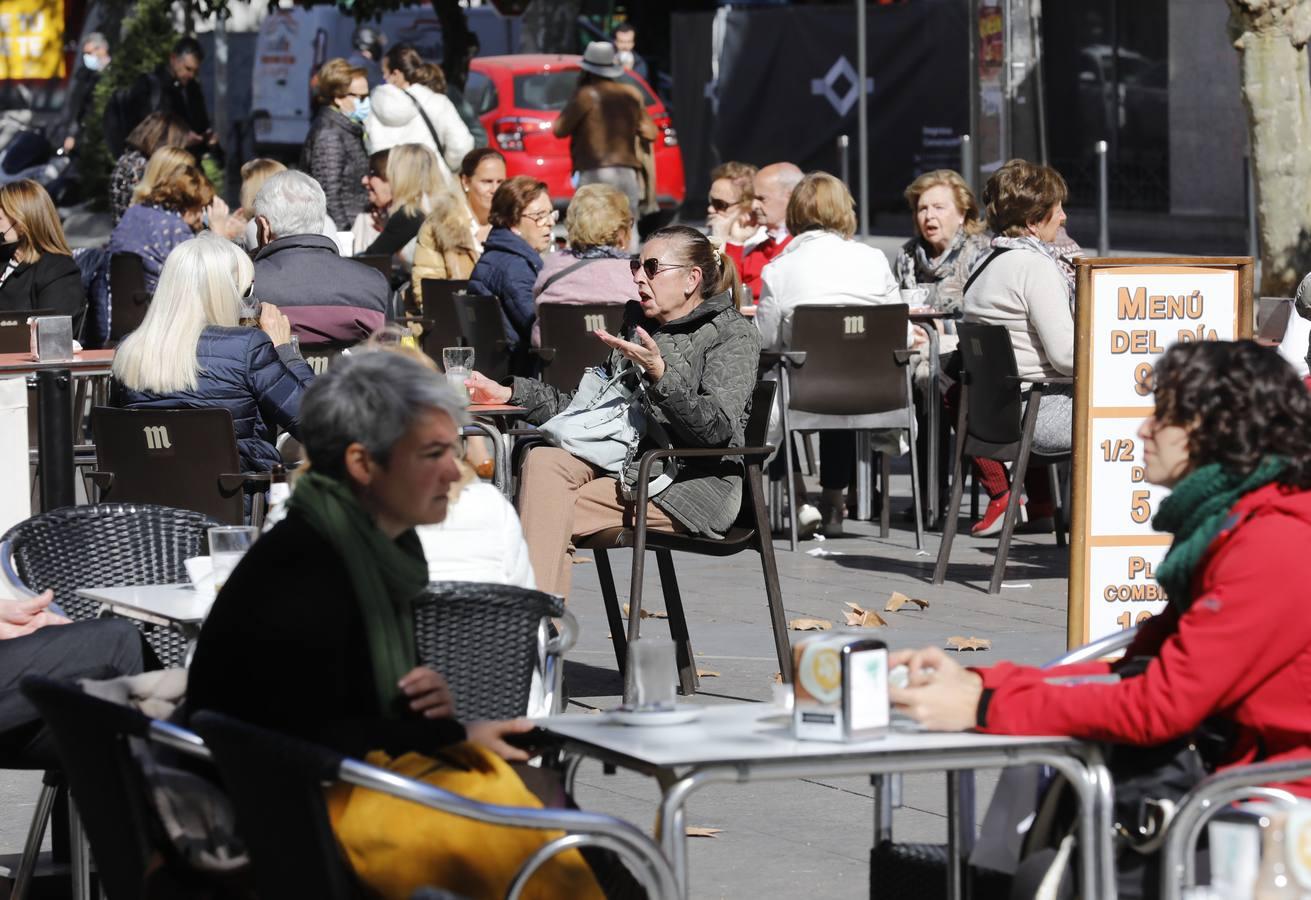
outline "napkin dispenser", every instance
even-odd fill
[[[856,633],[837,631],[811,636],[793,646],[794,692],[793,720],[794,736],[801,740],[850,741],[880,737],[886,733],[890,720],[888,692],[888,649],[884,641]]]
[[[30,348],[32,356],[36,361],[68,361],[74,359],[74,349],[71,317],[66,315],[32,317],[28,319],[30,330]]]

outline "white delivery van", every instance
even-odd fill
[[[351,17],[332,6],[298,7],[272,10],[263,23],[257,39],[252,86],[252,117],[256,148],[259,153],[294,158],[307,137],[314,109],[311,91],[311,77],[329,59],[352,56],[351,37],[358,23]],[[420,4],[385,13],[379,22],[370,23],[386,36],[388,47],[403,43],[414,45],[425,59],[441,62],[443,46],[440,24],[430,5]],[[478,36],[483,56],[516,52],[519,36],[519,20],[502,18],[491,6],[467,10],[469,28]]]

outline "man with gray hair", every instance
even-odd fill
[[[321,234],[326,213],[326,197],[318,182],[302,172],[286,171],[271,176],[256,196],[253,207],[259,249],[254,258],[254,296],[259,300],[277,305],[288,319],[303,351],[341,349],[362,341],[385,324],[390,289],[386,277],[370,266],[340,256],[335,239]]]
[[[99,32],[89,32],[83,41],[81,63],[74,71],[59,118],[50,131],[52,143],[58,143],[62,136],[62,149],[65,154],[71,153],[75,146],[85,117],[91,108],[94,91],[103,71],[110,63],[109,43],[105,35]]]

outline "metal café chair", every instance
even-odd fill
[[[467,292],[469,280],[443,279],[422,279],[421,284],[421,294],[419,302],[424,321],[423,349],[440,363],[440,351],[442,347],[459,346],[462,338],[453,300],[454,295]]]
[[[452,298],[464,346],[471,346],[475,350],[474,368],[494,381],[501,381],[510,375],[510,346],[506,338],[499,300],[493,297],[468,294],[454,294]]]
[[[445,675],[457,704],[456,715],[464,721],[550,715],[563,712],[563,655],[577,642],[578,624],[559,596],[515,586],[472,582],[433,582],[415,605],[415,630],[419,661]],[[560,620],[560,634],[552,636],[551,618]]]
[[[916,548],[922,548],[923,535],[917,455],[913,451],[916,429],[909,350],[906,345],[908,307],[904,304],[879,305],[850,304],[800,306],[794,310],[789,350],[780,354],[781,406],[786,467],[790,548],[794,553],[798,547],[793,468],[793,433],[826,430],[868,432],[889,429],[906,430],[911,446],[912,490],[916,527]],[[882,509],[880,514],[881,538],[889,535],[891,514],[891,458],[881,452]],[[868,470],[858,454],[856,489],[868,481]]]
[[[193,723],[222,775],[224,786],[235,808],[240,832],[250,849],[257,888],[261,897],[314,897],[323,900],[363,900],[365,895],[331,831],[323,788],[324,782],[343,782],[390,795],[457,816],[499,826],[566,832],[545,844],[524,863],[512,880],[505,897],[515,900],[536,871],[551,858],[568,848],[599,847],[616,853],[654,900],[673,900],[680,895],[672,869],[652,839],[629,823],[604,815],[574,810],[505,807],[477,802],[351,759],[334,751],[209,712],[195,714]]]
[[[749,550],[759,553],[777,657],[784,682],[792,681],[792,654],[765,500],[761,464],[774,450],[764,443],[777,384],[763,380],[755,385],[742,447],[649,450],[641,457],[635,503],[635,521],[632,528],[619,527],[608,529],[578,542],[577,546],[594,552],[616,660],[621,674],[625,672],[627,641],[637,639],[640,629],[645,552],[655,552],[671,632],[676,648],[681,692],[695,694],[699,680],[673,561],[674,551],[721,558]],[[742,458],[744,473],[742,505],[737,519],[722,539],[651,531],[646,528],[647,492],[653,465],[662,458],[689,460],[727,456]],[[631,546],[633,552],[627,630],[624,624],[607,551]]]
[[[0,311],[0,353],[23,353],[30,352],[31,342],[31,334],[28,318],[57,315],[56,311],[50,309],[16,310]]]
[[[997,595],[1001,588],[1013,533],[1019,514],[1019,500],[1029,464],[1048,465],[1056,511],[1055,524],[1057,547],[1066,546],[1064,512],[1066,508],[1056,467],[1070,460],[1070,453],[1043,457],[1032,452],[1033,434],[1044,389],[1053,384],[1072,384],[1072,377],[1018,377],[1013,347],[1006,326],[961,322],[959,328],[962,362],[956,447],[950,502],[932,582],[940,585],[945,579],[960,512],[966,457],[977,457],[1012,463],[1010,499],[1002,526],[988,593]],[[1020,386],[1030,385],[1026,401]]]
[[[537,307],[541,345],[531,351],[541,362],[541,380],[559,390],[572,391],[577,388],[585,369],[596,364],[605,358],[606,349],[592,333],[599,328],[613,334],[618,334],[623,324],[625,311],[625,303],[599,303],[577,304],[546,303]]]
[[[246,524],[246,486],[268,485],[269,473],[243,473],[230,411],[219,407],[188,409],[121,409],[97,406],[91,413],[98,470],[90,473],[103,501],[149,503],[194,510],[230,525]],[[258,492],[251,501],[251,524],[261,524],[263,516],[263,492]]]
[[[140,256],[133,253],[120,252],[112,255],[110,261],[111,320],[108,345],[112,347],[141,325],[153,294],[146,288],[145,270]]]

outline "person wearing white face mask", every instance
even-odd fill
[[[91,105],[92,96],[101,74],[111,61],[107,38],[99,32],[93,32],[87,35],[82,48],[82,66],[78,67],[71,79],[61,116],[51,133],[54,141],[58,141],[63,153],[71,153],[76,145],[82,122]]]
[[[363,180],[368,168],[368,157],[365,151],[363,124],[370,114],[370,105],[367,75],[364,69],[339,58],[324,63],[317,76],[317,97],[320,107],[301,155],[300,168],[310,174],[322,186],[327,202],[327,213],[339,230],[349,229],[357,216],[366,209],[367,201]]]

